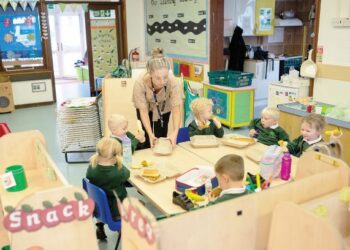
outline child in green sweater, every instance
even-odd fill
[[[269,146],[272,145],[278,145],[278,141],[282,140],[285,141],[289,141],[289,137],[283,128],[278,125],[279,116],[280,114],[278,109],[273,107],[267,107],[262,110],[261,119],[253,119],[249,126],[250,131],[249,132],[249,136],[257,138],[258,142]]]
[[[230,154],[225,156],[218,160],[218,161],[215,165],[215,170],[216,176],[218,180],[219,186],[222,190],[219,196],[216,200],[209,194],[209,201],[208,205],[212,205],[221,202],[247,194],[245,186],[243,184],[245,174],[244,161],[242,157],[234,154]]]
[[[222,138],[224,134],[224,131],[220,121],[213,117],[212,106],[213,108],[213,103],[210,99],[203,97],[196,99],[192,101],[190,106],[191,110],[194,114],[195,120],[190,123],[188,127],[190,137],[196,135],[214,135],[217,137]]]
[[[128,122],[124,115],[116,114],[112,114],[109,119],[108,122],[108,126],[111,133],[111,137],[117,139],[122,145],[123,147],[123,140],[124,142],[126,138],[127,139],[131,140],[131,145],[132,153],[137,149],[142,147],[142,143],[146,142],[145,141],[145,134],[143,130],[139,128],[137,134],[135,135],[128,131]]]
[[[130,172],[126,167],[122,165],[121,152],[121,146],[118,141],[108,137],[104,137],[96,144],[96,153],[91,157],[89,166],[86,175],[87,179],[93,184],[103,189],[106,194],[113,219],[119,219],[119,214],[114,194],[113,196],[113,191],[117,191],[116,192],[121,201],[128,195],[124,183],[130,178]],[[103,240],[107,237],[104,231],[104,223],[98,221],[95,226],[97,226],[96,233],[97,238]]]
[[[287,148],[290,153],[296,157],[300,157],[304,151],[305,151],[311,146],[323,141],[322,135],[324,127],[326,122],[324,117],[318,114],[310,114],[302,118],[301,129],[301,135],[297,138],[287,144]]]

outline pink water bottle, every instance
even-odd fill
[[[290,179],[291,167],[291,161],[292,161],[290,153],[286,152],[282,158],[281,168],[280,177],[281,179],[286,181]]]

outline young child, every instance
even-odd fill
[[[243,184],[245,174],[244,161],[242,157],[234,154],[230,154],[225,156],[218,160],[218,161],[215,165],[215,170],[219,185],[222,190],[220,196],[215,200],[209,202],[209,205],[215,204],[224,201],[241,196],[247,193],[245,186]],[[209,196],[209,200],[213,200],[211,196]]]
[[[303,117],[301,125],[301,136],[300,136],[287,144],[287,148],[289,152],[293,155],[297,157],[301,156],[303,152],[311,146],[315,144],[323,141],[322,137],[322,133],[325,125],[325,118],[322,116],[318,114],[310,114],[304,117]]]
[[[190,123],[188,127],[190,137],[196,135],[214,135],[217,137],[222,138],[224,134],[224,131],[220,121],[215,118],[212,118],[213,113],[212,110],[213,102],[209,99],[204,97],[200,97],[192,101],[190,106],[191,110],[194,114],[195,120]]]
[[[111,137],[117,139],[122,145],[122,141],[124,137],[130,138],[131,142],[132,153],[137,149],[142,147],[142,143],[146,142],[145,141],[145,134],[143,130],[139,130],[137,134],[133,135],[132,133],[127,130],[128,126],[128,122],[126,118],[122,115],[118,114],[112,114],[109,119],[108,122],[108,126],[111,132]]]
[[[93,184],[103,189],[107,195],[108,201],[112,216],[116,220],[119,216],[119,214],[116,202],[116,197],[112,194],[114,189],[121,201],[128,195],[124,183],[130,178],[130,173],[128,169],[122,165],[121,154],[121,146],[118,141],[108,137],[104,137],[96,144],[96,153],[91,157],[89,166],[86,175],[87,179]],[[97,222],[96,225],[97,226],[96,233],[97,238],[101,240],[106,239],[107,237],[104,231],[104,224],[101,222]]]
[[[289,141],[289,137],[285,130],[278,125],[279,116],[280,114],[278,109],[273,107],[267,107],[262,110],[261,119],[253,119],[249,126],[250,131],[249,132],[250,137],[256,137],[259,142],[268,146],[273,145],[278,145],[278,141],[282,140],[285,141]]]

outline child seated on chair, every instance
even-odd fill
[[[116,193],[121,201],[128,195],[124,183],[130,178],[130,172],[126,167],[122,165],[121,150],[121,146],[118,141],[108,137],[104,137],[96,144],[96,153],[91,157],[89,166],[86,175],[90,182],[104,190],[106,194],[113,219],[118,219],[120,216],[118,210],[115,196],[113,194],[113,189]],[[98,239],[106,239],[106,235],[104,231],[104,223],[98,221],[95,226],[97,226],[96,233]]]
[[[217,137],[222,138],[224,134],[224,131],[220,121],[213,117],[212,106],[213,108],[213,102],[209,99],[204,97],[200,97],[192,101],[190,105],[191,111],[193,112],[195,119],[189,124],[188,128],[190,137],[196,135],[214,135]]]
[[[137,149],[142,148],[142,143],[146,142],[145,141],[145,134],[143,130],[138,130],[137,134],[135,135],[130,132],[127,130],[128,126],[128,122],[124,115],[116,114],[112,114],[109,119],[108,122],[108,126],[111,133],[111,137],[117,139],[121,144],[122,145],[124,139],[127,138],[131,140],[131,145],[132,153]]]
[[[322,134],[325,126],[325,118],[318,114],[310,114],[302,118],[301,129],[301,135],[297,138],[287,144],[287,148],[290,153],[296,157],[300,157],[304,151],[305,151],[311,146],[318,143],[323,142]]]
[[[278,145],[278,141],[282,140],[285,141],[289,141],[289,137],[283,128],[278,125],[279,116],[280,114],[278,109],[273,107],[267,107],[262,110],[260,119],[253,119],[249,126],[250,131],[249,132],[250,137],[256,137],[259,142],[268,146],[273,145]]]
[[[242,157],[238,155],[233,154],[229,154],[219,159],[215,165],[215,170],[216,176],[218,180],[219,186],[222,190],[219,196],[216,200],[209,194],[209,201],[208,205],[212,205],[221,202],[247,194],[246,188],[243,183],[245,174],[244,161]]]

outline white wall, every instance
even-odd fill
[[[329,64],[346,66],[350,66],[350,27],[342,28],[334,28],[332,25],[332,18],[336,17],[340,15],[344,15],[344,12],[340,10],[345,8],[349,10],[348,6],[350,6],[344,2],[349,2],[350,0],[340,1],[321,0],[320,26],[319,29],[318,46],[323,46],[324,53],[323,54],[323,64]],[[350,82],[341,81],[326,79],[316,79],[314,87],[314,100],[337,105],[341,105],[346,103],[350,106],[349,92],[350,94]],[[342,3],[339,7],[338,3]],[[349,11],[348,14],[350,16]]]
[[[146,28],[145,28],[144,5],[144,0],[128,0],[124,2],[126,2],[127,28],[127,32],[128,48],[129,52],[132,48],[139,47],[140,51],[141,60],[144,60],[145,56],[145,32]]]

